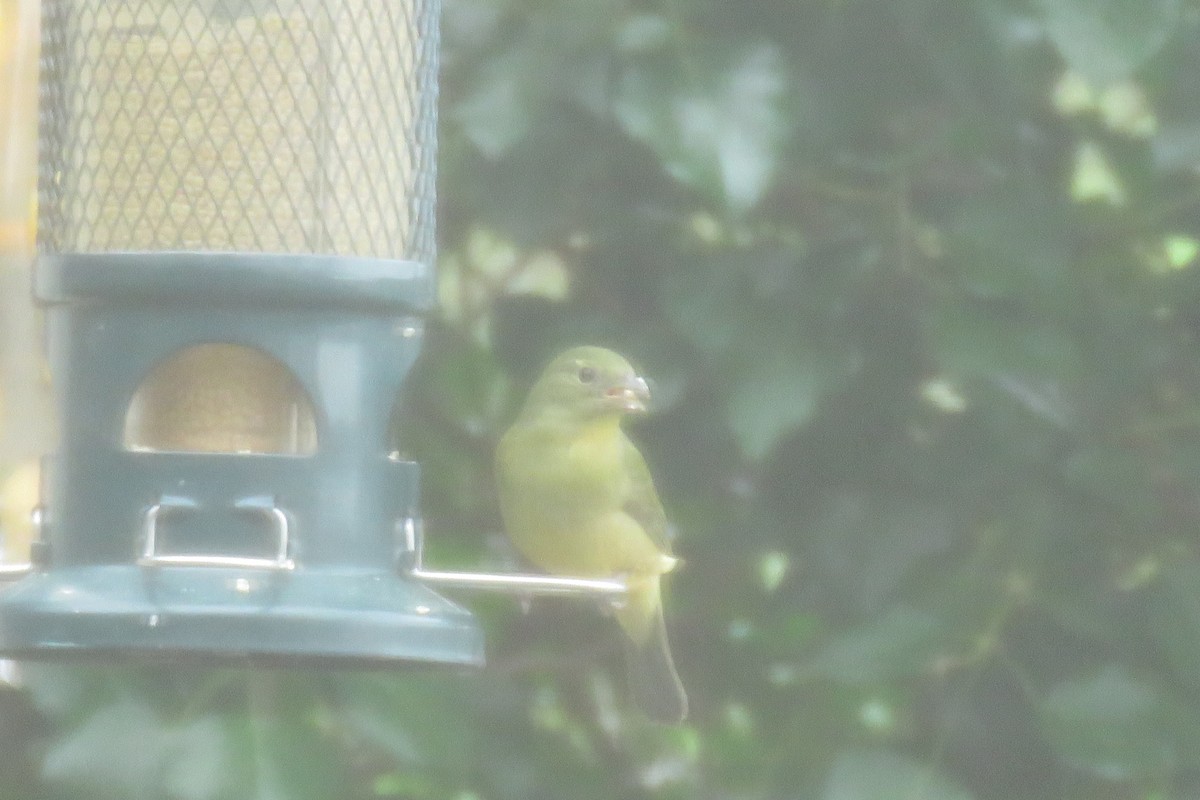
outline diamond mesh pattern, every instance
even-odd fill
[[[431,261],[434,248],[437,17],[439,0],[44,0],[38,243],[48,252],[179,250],[335,254]]]

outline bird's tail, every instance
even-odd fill
[[[686,717],[688,708],[686,693],[673,662],[667,637],[667,633],[660,603],[655,603],[655,607],[649,610],[652,615],[645,635],[637,638],[626,635],[626,656],[630,687],[634,699],[639,708],[651,719],[665,724],[677,724]]]

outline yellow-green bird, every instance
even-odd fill
[[[687,698],[671,658],[661,606],[660,576],[676,565],[667,538],[667,519],[643,457],[619,427],[624,416],[644,412],[650,395],[646,383],[620,354],[598,347],[575,347],[555,357],[532,388],[516,421],[500,440],[496,454],[496,471],[502,515],[511,540],[524,557],[548,572],[583,577],[619,577],[626,582],[628,593],[614,613],[626,637],[630,684],[637,703],[651,719],[675,724],[687,715]]]

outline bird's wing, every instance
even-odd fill
[[[624,505],[624,511],[639,523],[656,546],[664,553],[669,555],[671,551],[666,514],[654,486],[652,477],[643,457],[634,444],[626,438],[624,442],[624,466],[629,479],[629,490]]]

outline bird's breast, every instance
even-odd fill
[[[624,438],[616,423],[587,425],[569,433],[555,430],[530,431],[505,443],[505,463],[500,464],[501,478],[505,491],[525,512],[564,521],[569,517],[584,517],[621,507],[628,490],[628,478],[623,464]]]
[[[643,566],[652,561],[656,566],[659,553],[638,522],[624,511],[632,486],[626,462],[629,444],[616,424],[580,427],[567,432],[554,428],[518,430],[502,441],[498,460],[501,506],[509,536],[520,552],[534,564],[553,573],[605,576],[655,570]]]

